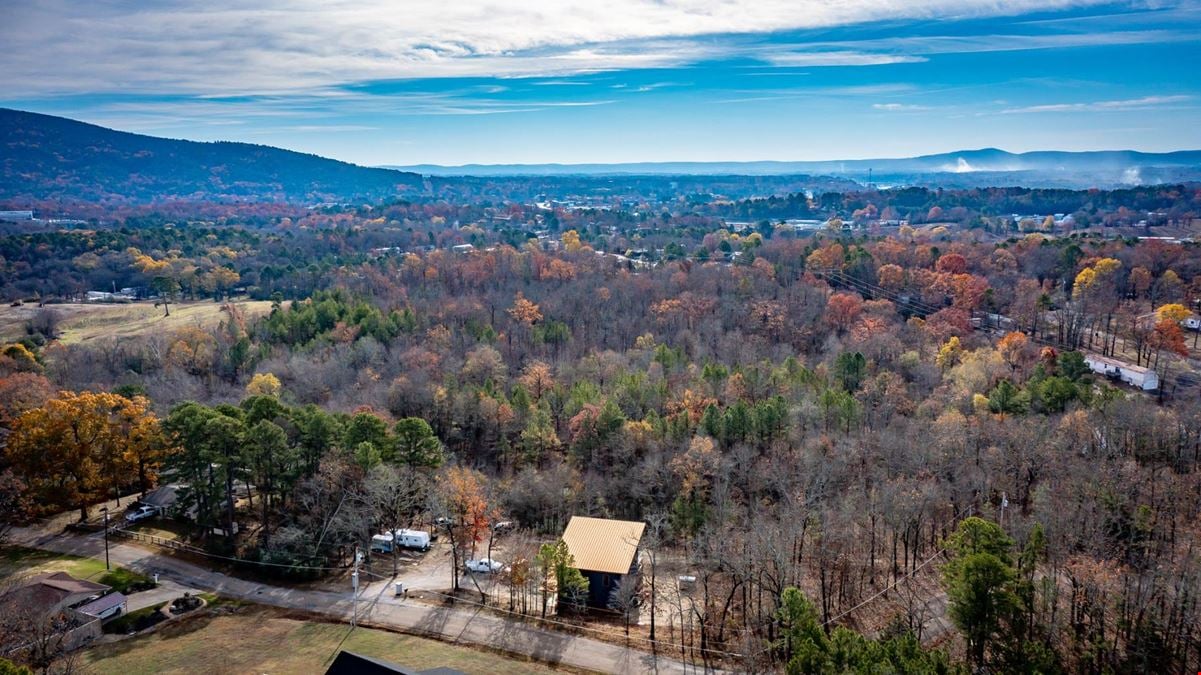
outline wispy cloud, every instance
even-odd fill
[[[870,66],[926,62],[926,57],[898,54],[892,54],[849,51],[818,51],[814,52],[802,52],[774,53],[765,57],[765,60],[777,66],[823,67],[836,66]]]
[[[366,0],[330,3],[324,0],[267,0],[250,9],[235,0],[180,0],[170,3],[147,3],[142,0],[43,0],[6,3],[0,35],[5,51],[0,87],[33,95],[108,91],[204,94],[290,92],[354,81],[447,77],[553,77],[604,70],[667,67],[738,54],[752,55],[758,48],[741,37],[885,21],[1006,16],[1109,3],[1105,0],[702,0],[675,1],[647,0],[465,0],[449,3]],[[798,50],[773,61],[807,66],[906,63],[923,56],[902,45],[897,49]],[[53,59],[47,59],[46,45],[53,45]]]
[[[303,125],[295,125],[280,127],[278,128],[281,133],[293,132],[312,133],[329,133],[352,132],[375,131],[380,128],[376,126],[366,125],[332,124],[307,124]]]
[[[175,133],[183,128],[193,135],[207,128],[217,129],[238,125],[247,129],[254,127],[255,133],[272,135],[361,132],[383,130],[379,124],[361,124],[357,120],[417,117],[504,115],[615,104],[616,99],[563,100],[544,97],[509,100],[490,97],[507,91],[495,91],[487,87],[466,87],[441,91],[406,91],[381,94],[343,89],[321,89],[289,96],[257,96],[230,98],[197,97],[133,98],[58,107],[53,112],[107,126],[150,133]]]
[[[792,89],[776,89],[736,90],[730,93],[739,95],[715,100],[714,103],[727,104],[789,100],[804,100],[808,101],[827,100],[844,100],[848,98],[859,98],[901,94],[915,91],[916,87],[911,84],[896,82],[867,85],[829,86],[811,86],[802,90]]]
[[[1169,95],[1167,96],[1149,96],[1132,99],[1047,104],[1009,108],[999,111],[1003,114],[1056,113],[1090,111],[1125,111],[1160,107],[1190,102],[1195,97],[1188,95]]]

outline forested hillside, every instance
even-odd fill
[[[15,204],[34,204],[54,200],[69,202],[130,203],[176,200],[320,203],[328,201],[384,199],[421,189],[420,177],[410,173],[365,167],[266,146],[224,142],[207,143],[159,138],[116,131],[63,118],[0,108],[0,199]]]
[[[1194,245],[1098,236],[981,238],[978,231],[903,227],[894,235],[718,228],[693,241],[706,253],[646,265],[596,252],[595,247],[701,233],[698,221],[674,234],[608,234],[601,228],[564,229],[549,243],[510,245],[510,226],[458,232],[482,247],[458,254],[430,211],[394,205],[424,228],[359,221],[359,235],[332,235],[343,227],[196,230],[221,246],[180,245],[157,227],[106,233],[88,266],[128,270],[178,295],[223,298],[237,282],[277,298],[268,316],[251,320],[231,306],[219,326],[74,346],[54,341],[53,306],[4,352],[5,460],[17,485],[43,510],[82,509],[109,490],[137,488],[168,468],[192,486],[196,543],[223,554],[297,568],[344,564],[352,546],[379,529],[449,512],[452,548],[465,554],[497,519],[510,519],[538,537],[554,537],[575,513],[647,521],[655,527],[655,549],[698,576],[691,639],[705,641],[704,657],[736,669],[808,663],[983,664],[999,671],[1173,671],[1195,659],[1201,570],[1196,561],[1201,415],[1190,358],[1197,340],[1180,326],[1201,289],[1201,263]],[[112,473],[103,454],[67,484],[46,480],[47,462],[74,462],[62,425],[80,415],[109,416],[125,469]],[[1157,373],[1163,385],[1151,394],[1089,370],[1085,354],[1101,354]],[[319,240],[341,257],[287,267],[271,251],[280,236],[315,254]],[[533,576],[505,577],[513,598],[546,597]],[[87,239],[45,240],[76,260],[89,255]],[[234,508],[239,482],[258,485],[254,509]],[[207,287],[213,269],[245,271],[245,280]],[[812,638],[806,649],[778,642],[783,633]],[[246,534],[233,538],[211,534],[235,521]],[[388,236],[394,245],[368,256],[360,251]],[[590,216],[563,212],[560,223]]]

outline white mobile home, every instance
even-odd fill
[[[1146,391],[1153,391],[1159,388],[1158,374],[1151,369],[1126,363],[1112,358],[1090,353],[1085,353],[1084,358],[1086,364],[1095,372],[1112,379],[1117,379],[1130,385]]]

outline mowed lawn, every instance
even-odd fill
[[[129,585],[147,581],[145,576],[133,571],[114,566],[111,571],[106,569],[103,560],[94,559],[20,547],[0,547],[0,582],[10,578],[18,579],[49,572],[66,572],[76,578],[109,585],[118,590],[126,590]]]
[[[206,327],[214,325],[226,318],[222,308],[225,303],[203,301],[171,305],[169,317],[164,316],[163,309],[148,302],[121,304],[52,304],[45,307],[61,314],[60,340],[65,343],[78,343],[100,338],[137,336],[156,332],[168,333],[187,327]],[[18,307],[0,306],[0,339],[11,341],[24,336],[26,323],[41,309],[33,304],[26,304]],[[271,302],[243,300],[230,303],[236,306],[249,318],[264,315],[270,310]]]
[[[561,672],[539,664],[511,659],[497,654],[423,638],[360,627],[350,632],[349,626],[302,620],[289,617],[272,608],[253,607],[236,614],[196,616],[163,626],[155,633],[119,642],[97,646],[83,653],[84,672],[100,674],[131,675],[165,673],[306,674],[323,672],[339,649],[348,650],[419,670],[444,667],[481,675]]]

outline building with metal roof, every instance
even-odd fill
[[[122,593],[114,591],[75,608],[80,613],[103,620],[123,614],[127,611],[127,597]]]
[[[611,603],[613,591],[627,575],[639,575],[639,547],[646,523],[577,516],[573,516],[564,531],[562,538],[574,560],[574,565],[589,582],[589,605],[595,607],[608,607]]]

